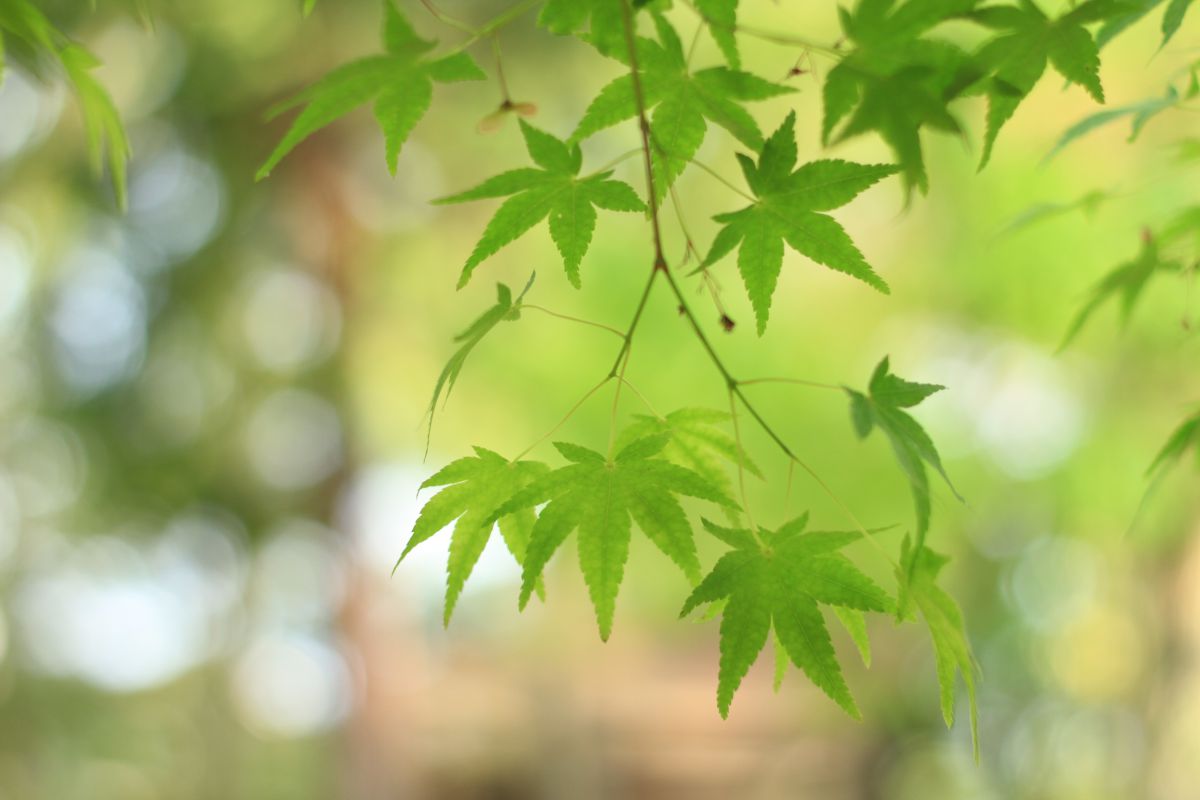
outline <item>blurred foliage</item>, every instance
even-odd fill
[[[7,64],[0,103],[0,795],[18,798],[590,797],[1181,798],[1194,793],[1200,738],[1200,552],[1193,462],[1144,480],[1160,442],[1168,461],[1194,450],[1195,351],[1194,232],[1182,218],[1195,201],[1194,13],[1162,50],[1163,18],[1138,11],[1122,37],[1101,35],[1105,98],[1139,127],[1142,101],[1176,92],[1131,147],[1119,126],[1092,125],[1052,161],[1040,163],[1059,136],[1097,111],[1087,94],[1046,78],[1024,97],[986,171],[976,173],[983,124],[921,134],[930,190],[901,213],[904,191],[877,190],[846,207],[839,219],[893,291],[887,298],[785,259],[766,337],[752,334],[754,310],[727,263],[684,287],[707,335],[748,377],[800,374],[833,384],[868,373],[884,351],[903,375],[948,386],[917,409],[967,505],[934,487],[932,546],[955,557],[941,575],[961,604],[980,665],[980,766],[973,766],[968,731],[941,727],[934,655],[918,635],[873,619],[871,670],[851,662],[855,639],[830,631],[866,723],[847,721],[804,680],[773,695],[769,664],[748,672],[727,723],[711,712],[717,626],[673,623],[688,583],[636,540],[610,643],[578,625],[590,602],[562,557],[544,575],[556,604],[515,613],[520,571],[495,544],[484,549],[448,631],[440,628],[447,548],[412,555],[387,579],[418,514],[428,397],[469,318],[496,298],[490,280],[453,289],[488,209],[441,210],[428,202],[525,160],[515,119],[482,136],[478,124],[512,96],[537,105],[537,127],[566,132],[621,69],[571,40],[548,37],[531,11],[498,36],[506,86],[496,86],[496,52],[483,40],[467,50],[493,80],[434,86],[434,102],[387,174],[383,142],[370,116],[355,112],[297,147],[265,183],[253,177],[288,127],[262,115],[338,66],[377,50],[378,3],[285,1],[1,2]],[[494,255],[487,276],[519,288],[538,270],[520,317],[479,340],[434,433],[430,461],[447,463],[478,441],[510,455],[540,438],[611,361],[614,336],[533,311],[532,304],[621,329],[644,282],[645,220],[632,213],[601,219],[585,265],[589,290],[578,294],[556,275],[562,256],[540,232]],[[843,394],[765,383],[744,389],[868,527],[911,518],[911,488],[880,436],[853,445]],[[673,12],[700,58],[768,76],[799,90],[758,104],[762,120],[798,114],[800,154],[820,158],[821,83],[835,62],[821,51],[738,36],[735,64],[716,3],[703,3],[705,25],[682,3]],[[725,390],[664,292],[650,296],[627,377],[661,409],[725,406]],[[14,9],[36,9],[56,30],[54,48],[82,47],[102,64],[79,73],[110,96],[132,146],[125,215],[94,172],[88,142],[125,153],[54,56],[34,56],[10,26]],[[1139,312],[1122,331],[1103,307],[1063,354],[1053,350],[1107,268],[1137,257],[1145,228],[1174,271],[1140,285]],[[819,528],[844,524],[840,505],[782,459],[742,418],[747,448],[769,480],[747,479],[749,502],[784,519],[807,507]],[[728,210],[729,194],[705,174],[681,174],[664,209],[671,263],[698,258],[677,228]],[[835,42],[842,32],[832,4],[742,3],[738,26]],[[600,446],[609,432],[609,403],[587,402],[556,436]],[[846,135],[830,155],[870,163],[890,160],[887,144]],[[413,3],[401,4],[421,39],[469,40]],[[1038,204],[1061,208],[1103,193],[1089,214],[1050,214],[998,236],[1004,225]],[[512,4],[446,0],[443,12],[478,27]],[[588,141],[597,165],[621,157],[629,132],[605,131]],[[698,146],[705,163],[732,165],[737,142],[721,134]],[[847,550],[878,584],[891,577],[868,543]],[[614,178],[640,187],[639,163],[617,164]],[[958,103],[984,120],[986,100],[967,92]],[[720,547],[699,541],[700,563],[716,562]],[[896,553],[900,527],[874,534]],[[902,86],[922,97],[936,75]],[[628,392],[620,411],[644,411]],[[1044,4],[1056,20],[1069,4]]]

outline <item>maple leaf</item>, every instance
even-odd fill
[[[1021,0],[1018,6],[992,6],[975,11],[970,18],[987,27],[1002,33],[983,45],[976,59],[993,74],[988,90],[987,126],[980,166],[988,163],[998,133],[1043,74],[1048,62],[1069,82],[1083,87],[1100,104],[1105,100],[1099,74],[1099,52],[1093,37],[1084,26],[1110,17],[1127,7],[1119,0],[1088,0],[1055,19],[1051,19],[1031,0]]]
[[[547,0],[538,17],[538,24],[557,35],[569,35],[587,27],[588,33],[580,37],[592,44],[597,50],[606,55],[615,56],[625,50],[626,44],[620,3],[612,0]]]
[[[685,602],[679,616],[685,616],[701,604],[725,601],[721,614],[717,705],[722,717],[727,717],[733,696],[774,629],[778,645],[809,679],[852,716],[860,716],[843,676],[820,605],[838,606],[863,611],[890,611],[894,604],[885,592],[837,551],[860,538],[856,532],[805,532],[807,516],[786,523],[776,531],[760,529],[757,538],[750,530],[724,528],[704,519],[705,528],[734,549],[722,556]]]
[[[1184,18],[1193,0],[1171,0],[1164,13],[1161,26],[1163,36],[1161,46],[1165,46],[1170,41],[1181,26]]]
[[[656,195],[661,200],[669,187],[696,154],[706,135],[708,121],[721,126],[746,146],[756,150],[762,145],[763,138],[756,122],[741,104],[794,92],[793,88],[778,85],[750,73],[725,67],[713,67],[691,72],[683,46],[676,32],[661,15],[655,14],[654,19],[660,42],[641,37],[638,41],[638,61],[645,109],[649,110]],[[592,101],[572,136],[572,140],[580,141],[606,128],[637,116],[638,108],[631,75],[625,74],[607,84]]]
[[[454,521],[455,525],[450,541],[443,623],[448,624],[461,591],[489,540],[494,527],[498,526],[505,542],[518,564],[523,562],[534,520],[532,509],[520,509],[496,518],[494,512],[522,488],[550,471],[544,463],[528,461],[510,462],[495,452],[475,446],[476,456],[453,461],[421,484],[420,489],[446,486],[424,505],[397,565],[417,546]]]
[[[444,391],[447,399],[468,357],[474,348],[502,321],[512,321],[520,318],[520,301],[532,286],[536,274],[532,274],[529,280],[514,303],[511,291],[508,286],[502,283],[497,283],[497,302],[479,317],[465,330],[454,338],[454,342],[462,342],[461,347],[451,356],[438,377],[427,412],[430,422],[427,430],[426,453],[428,450],[432,428],[433,418],[438,402]]]
[[[265,178],[292,149],[315,132],[359,107],[373,101],[376,119],[385,136],[387,166],[395,174],[400,150],[410,133],[426,112],[431,102],[433,82],[451,82],[482,79],[486,77],[467,53],[461,51],[433,60],[424,58],[436,43],[419,37],[390,0],[384,0],[383,55],[368,57],[341,66],[292,98],[276,106],[267,113],[270,119],[301,104],[305,106],[256,175],[257,180]]]
[[[901,559],[897,575],[901,588],[897,606],[897,616],[901,619],[912,619],[914,605],[924,619],[934,645],[935,661],[940,693],[940,703],[945,723],[949,727],[953,726],[955,715],[956,672],[962,675],[968,693],[971,731],[975,760],[979,760],[979,747],[976,699],[978,668],[968,640],[961,611],[954,599],[936,583],[939,572],[948,561],[946,557],[924,546],[914,546],[907,536],[902,544]]]
[[[917,421],[905,410],[944,388],[939,385],[910,382],[890,373],[889,357],[884,357],[875,368],[870,380],[867,395],[846,387],[850,397],[852,422],[859,438],[864,439],[877,427],[889,440],[896,458],[910,482],[916,509],[918,547],[922,546],[928,529],[931,511],[930,490],[926,464],[937,470],[953,493],[959,497],[943,467],[938,453],[930,437]]]
[[[608,640],[612,627],[616,600],[631,542],[631,517],[645,535],[693,581],[699,578],[700,569],[692,530],[677,497],[682,494],[729,506],[734,503],[700,474],[657,457],[670,437],[661,435],[636,440],[622,448],[612,460],[591,449],[556,441],[555,446],[570,463],[539,480],[497,510],[500,515],[548,501],[534,526],[526,554],[519,605],[524,608],[550,558],[572,532],[578,530],[579,564],[595,610],[601,639]]]
[[[1118,266],[1106,275],[1093,289],[1091,298],[1081,308],[1070,325],[1060,346],[1060,350],[1070,345],[1096,311],[1110,298],[1119,296],[1123,323],[1128,320],[1145,287],[1154,275],[1161,272],[1178,272],[1181,268],[1179,262],[1164,259],[1155,238],[1147,233],[1143,237],[1140,251],[1135,258]]]
[[[846,38],[856,46],[827,75],[823,88],[824,112],[821,137],[825,144],[842,141],[875,130],[892,149],[901,167],[906,193],[916,188],[923,192],[929,190],[920,137],[920,130],[927,127],[960,135],[963,127],[948,109],[949,102],[965,93],[980,78],[979,69],[962,49],[947,42],[920,37],[924,33],[947,19],[962,16],[976,5],[977,0],[913,0],[899,4],[891,0],[861,0],[854,13],[840,9],[841,22]]]
[[[822,212],[838,208],[881,179],[898,171],[893,165],[866,165],[838,160],[812,161],[793,171],[797,158],[794,129],[795,115],[792,111],[760,149],[757,166],[749,157],[739,154],[739,163],[757,202],[734,212],[713,217],[723,224],[700,268],[707,268],[738,246],[738,268],[756,313],[758,333],[762,335],[766,328],[771,303],[783,261],[784,243],[816,262],[857,278],[886,294],[889,290],[886,283],[876,274],[838,222]]]
[[[735,34],[737,26],[737,14],[738,0],[695,0],[695,6],[709,28],[710,33],[731,68],[740,69],[741,61]]]
[[[596,208],[617,211],[642,211],[646,207],[628,184],[610,179],[611,171],[579,177],[582,155],[579,145],[564,142],[522,120],[520,124],[528,153],[538,168],[521,168],[496,175],[470,190],[434,201],[438,205],[511,195],[500,207],[487,226],[464,266],[458,282],[460,288],[468,282],[476,266],[548,217],[551,236],[561,254],[568,279],[576,288],[580,287],[580,264],[590,245],[597,218]]]
[[[764,476],[755,463],[742,452],[733,438],[716,426],[730,420],[728,412],[699,408],[686,408],[671,412],[662,418],[640,415],[617,436],[616,445],[619,448],[640,438],[664,434],[670,437],[662,452],[663,457],[695,471],[727,495],[731,493],[733,484],[722,463],[726,461],[736,465],[740,463],[743,469],[760,478]]]
[[[1044,159],[1050,160],[1072,142],[1088,133],[1120,119],[1131,118],[1131,129],[1127,141],[1132,142],[1136,140],[1147,123],[1166,110],[1177,107],[1181,100],[1178,90],[1173,86],[1169,86],[1162,97],[1148,99],[1123,106],[1108,109],[1089,115],[1073,125],[1064,132]]]

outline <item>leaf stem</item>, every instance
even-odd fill
[[[616,328],[605,324],[564,314],[552,310],[538,305],[523,302],[519,304],[518,308],[523,309],[527,309],[539,311],[548,315],[580,324],[608,331],[618,337],[624,338],[624,333]]]
[[[736,406],[736,400],[734,392],[734,386],[730,386],[727,392],[731,418],[738,455],[737,464],[737,471],[742,504],[742,509],[746,516],[751,532],[760,547],[764,546],[748,502],[745,481],[745,473],[744,464],[746,456],[742,441]]]
[[[753,203],[757,203],[758,199],[744,191],[703,162],[693,158],[690,162],[737,194]]]
[[[429,0],[420,0],[421,3],[433,17],[444,24],[474,36],[478,36],[476,29],[470,25],[458,19],[443,12]]]
[[[627,386],[642,402],[651,413],[659,420],[665,420],[665,417],[659,413],[646,397],[636,386],[622,375],[618,379]]]
[[[616,157],[597,169],[594,170],[585,177],[589,177],[606,172],[612,169],[630,158],[641,154],[642,149],[639,147],[627,151]]]
[[[499,30],[545,1],[543,0],[525,0],[501,13],[473,31],[471,36],[466,40],[450,50],[444,55],[449,56],[464,51],[475,43]]]
[[[518,461],[557,432],[582,406],[590,398],[611,380],[613,376],[607,376],[587,391],[553,427],[512,459],[513,463]]]
[[[782,377],[766,377],[739,381],[741,386],[745,386],[757,384],[780,383],[791,384],[841,392],[844,391],[843,387],[831,384],[801,379]]]
[[[779,45],[800,47],[827,55],[836,58],[842,58],[845,54],[835,46],[823,45],[788,34],[745,26],[740,24],[731,25],[709,17],[690,0],[685,0],[683,4],[693,11],[708,25],[734,33],[738,33]]]
[[[610,425],[607,456],[610,462],[614,454],[616,438],[616,420],[621,391],[627,381],[624,376],[631,357],[632,350],[630,345],[624,349],[625,354],[616,378],[617,382],[614,393],[610,416]]]

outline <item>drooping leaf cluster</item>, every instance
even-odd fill
[[[119,114],[108,91],[98,82],[92,72],[100,63],[90,52],[61,32],[31,0],[0,0],[0,81],[3,81],[7,60],[11,57],[38,76],[49,77],[50,71],[56,71],[71,87],[77,99],[85,130],[93,169],[98,173],[106,167],[119,205],[122,209],[126,206],[127,183],[126,176],[130,145]]]
[[[304,106],[274,150],[260,168],[256,177],[263,179],[297,145],[317,131],[359,107],[371,103],[377,122],[385,137],[387,166],[394,175],[402,146],[431,104],[433,84],[485,79],[485,75],[466,51],[458,50],[436,58],[429,56],[437,43],[420,37],[391,1],[383,3],[384,17],[382,32],[383,54],[362,58],[339,67],[311,86],[272,108],[268,115],[273,117],[299,106]]]
[[[859,438],[864,440],[877,428],[886,437],[900,466],[910,483],[916,510],[916,547],[921,548],[930,523],[931,507],[930,486],[926,465],[930,466],[939,473],[953,492],[955,492],[932,440],[923,428],[905,409],[915,406],[931,395],[945,388],[939,385],[911,382],[898,377],[890,371],[889,358],[885,357],[873,371],[866,394],[847,388],[853,427]]]
[[[461,288],[482,263],[546,221],[569,283],[580,289],[584,262],[604,211],[644,213],[654,234],[653,272],[607,379],[616,389],[609,450],[603,453],[566,442],[554,443],[566,463],[557,468],[480,449],[437,472],[424,486],[443,488],[426,503],[403,555],[451,524],[445,615],[447,623],[477,559],[497,526],[522,570],[519,607],[544,588],[546,568],[572,534],[602,639],[610,637],[635,527],[669,558],[694,587],[682,612],[707,604],[721,614],[718,708],[726,716],[735,692],[768,640],[775,641],[777,681],[791,663],[849,713],[858,715],[827,627],[826,608],[834,613],[868,662],[867,613],[893,612],[898,621],[922,617],[930,632],[944,718],[953,721],[957,675],[965,680],[975,738],[977,672],[959,607],[936,582],[947,559],[926,546],[932,507],[929,468],[954,491],[934,443],[909,410],[943,387],[903,380],[882,359],[864,392],[847,388],[855,434],[883,433],[913,493],[916,524],[899,551],[895,601],[839,551],[870,532],[811,533],[801,518],[772,531],[752,523],[745,505],[745,475],[764,475],[743,450],[734,404],[741,402],[794,461],[794,455],[751,405],[699,326],[671,274],[668,278],[679,304],[725,381],[734,415],[694,408],[642,417],[617,434],[616,411],[633,336],[657,274],[670,271],[662,250],[659,210],[669,199],[677,204],[679,179],[694,166],[720,176],[697,158],[708,136],[724,136],[737,146],[746,202],[714,218],[718,224],[696,272],[707,272],[733,253],[762,336],[767,327],[787,248],[886,293],[888,285],[831,213],[886,177],[899,174],[906,200],[931,186],[921,140],[928,131],[966,135],[958,101],[985,97],[980,166],[987,165],[1002,129],[1049,70],[1103,104],[1100,47],[1158,3],[1087,0],[1050,14],[1035,0],[860,0],[838,10],[844,41],[817,49],[834,62],[822,78],[823,118],[808,121],[826,148],[859,136],[877,135],[893,152],[895,164],[858,164],[832,156],[801,160],[796,112],[784,110],[782,123],[764,127],[754,109],[760,104],[786,105],[795,87],[753,73],[742,61],[738,0],[546,0],[537,11],[537,25],[552,34],[575,37],[595,50],[613,71],[565,140],[520,119],[529,165],[509,169],[437,202],[500,201],[457,276]],[[464,46],[434,57],[434,43],[418,35],[393,2],[384,0],[384,53],[342,66],[275,110],[303,107],[259,174],[264,175],[306,137],[357,107],[372,103],[386,142],[386,164],[395,172],[398,151],[429,106],[434,82],[485,78],[465,49],[536,3],[518,4],[478,28]],[[584,173],[585,152],[593,135],[624,124],[647,163],[648,185],[642,196],[607,169]],[[522,301],[501,284],[497,303],[457,338],[461,345],[437,380],[430,411],[452,387],[470,353],[501,321],[518,319]],[[1119,295],[1130,308],[1148,279],[1178,262],[1147,250],[1099,287],[1073,330],[1110,296]],[[704,575],[687,505],[710,502],[725,510],[731,527],[703,524],[731,549]],[[1165,98],[1103,111],[1068,132],[1062,145],[1113,119],[1133,117],[1135,135],[1149,118],[1197,91],[1172,88]],[[1190,3],[1170,0],[1163,18],[1164,43],[1174,35]],[[1182,427],[1159,460],[1173,460],[1195,441],[1196,427]],[[688,45],[675,26],[688,13],[699,27]],[[695,43],[708,37],[717,57],[700,64]],[[743,502],[733,502],[735,469]],[[952,25],[974,33],[950,36]]]

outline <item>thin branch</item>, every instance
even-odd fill
[[[741,403],[760,426],[791,461],[795,462],[811,476],[841,508],[868,540],[875,544],[892,565],[896,563],[844,503],[812,469],[796,455],[752,404],[716,352],[690,308],[673,274],[667,267],[663,253],[660,222],[655,194],[652,155],[651,132],[639,72],[633,16],[630,0],[621,0],[621,8],[637,115],[642,140],[650,213],[655,249],[654,265],[621,349],[607,379],[615,377],[628,353],[632,337],[643,312],[655,278],[661,272],[703,348],[724,380],[729,396],[735,431],[741,449],[735,399]],[[735,191],[753,201],[750,197],[700,162],[692,161]],[[739,474],[744,485],[743,471],[739,460]],[[758,534],[751,518],[751,528]],[[746,509],[748,520],[751,513]],[[745,500],[743,485],[743,505]]]

